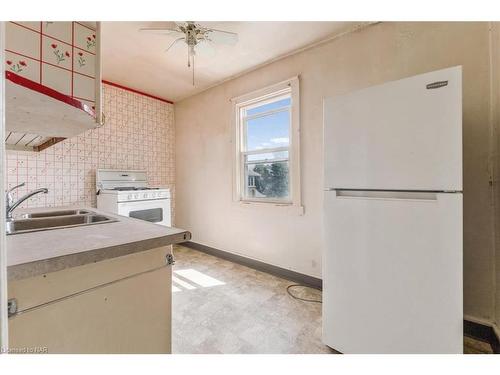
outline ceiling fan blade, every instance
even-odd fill
[[[143,27],[143,29],[172,29],[176,30],[180,27],[179,26],[183,24],[182,22],[166,21],[168,22],[150,22],[142,23]]]
[[[211,57],[215,56],[216,52],[216,48],[212,42],[207,40],[202,40],[204,41],[201,41],[196,45],[195,50],[197,56],[206,57]]]
[[[207,36],[210,41],[217,43],[232,45],[236,44],[238,41],[238,34],[236,33],[221,30],[213,29],[208,29],[208,34]]]
[[[180,41],[186,40],[185,39],[184,37],[180,37],[180,38],[175,39],[168,47],[164,52],[167,52],[175,45]]]
[[[141,28],[140,27],[139,32],[144,33],[154,34],[163,35],[168,35],[185,34],[180,31],[181,30],[166,28]]]

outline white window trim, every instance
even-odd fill
[[[301,215],[305,212],[302,205],[301,192],[300,149],[300,100],[299,77],[297,76],[286,80],[246,94],[231,99],[233,110],[232,116],[233,142],[234,147],[232,184],[233,188],[233,202],[241,206],[258,208],[281,207],[288,212]],[[242,125],[240,120],[240,107],[247,106],[254,101],[262,106],[262,101],[267,95],[270,99],[274,100],[279,91],[290,90],[292,104],[291,109],[289,157],[289,175],[290,199],[286,201],[266,198],[243,199],[242,189],[244,188],[243,173],[243,160],[241,151],[243,146],[241,140]],[[252,153],[252,150],[245,153]],[[258,149],[258,153],[263,152]]]

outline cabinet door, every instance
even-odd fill
[[[32,310],[9,319],[9,345],[12,350],[38,348],[49,353],[171,353],[171,267],[166,267],[127,279]]]
[[[103,123],[102,106],[102,85],[101,62],[101,29],[100,22],[93,22],[87,23],[73,22],[73,54],[72,58],[73,84],[73,96],[83,103],[87,105],[95,112],[96,121],[99,125]]]
[[[102,80],[102,64],[101,55],[102,57],[101,48],[102,45],[101,40],[101,22],[96,22],[96,38],[94,50],[95,55],[94,56],[93,66],[95,81],[95,95],[94,108],[96,116],[96,122],[100,125],[104,125],[105,118],[104,113],[103,103]]]
[[[40,21],[38,22],[6,22],[5,47],[5,60],[3,64],[6,74],[6,117],[7,143],[9,148],[31,151],[38,151],[65,138],[70,138],[103,124],[102,93],[100,22],[58,22]],[[21,137],[29,141],[16,142]],[[40,136],[35,140],[34,135]]]

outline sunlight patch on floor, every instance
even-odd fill
[[[182,290],[180,289],[174,285],[172,285],[172,292],[179,292]]]
[[[172,278],[173,283],[182,287],[186,289],[191,290],[196,289],[196,286],[193,285],[173,275]]]
[[[182,281],[184,283],[190,285],[191,289],[196,288],[187,282],[188,281],[202,287],[210,287],[222,285],[226,285],[224,282],[193,269],[185,269],[183,270],[177,270],[173,272],[177,277],[173,276],[173,280],[179,283],[179,285],[184,286],[184,285],[178,281]],[[178,277],[188,280],[186,281],[182,280]],[[190,289],[188,286],[186,289]]]

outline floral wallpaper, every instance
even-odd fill
[[[175,198],[174,110],[173,105],[165,102],[109,85],[104,85],[104,112],[106,116],[106,124],[101,128],[90,130],[78,136],[61,142],[39,153],[20,151],[7,151],[7,184],[9,188],[26,181],[26,186],[18,189],[14,194],[15,199],[36,188],[45,187],[49,188],[49,194],[40,194],[28,200],[23,207],[60,206],[75,205],[96,207],[95,186],[95,172],[96,168],[143,169],[147,171],[150,186],[170,188]],[[172,207],[176,204],[173,198]]]

